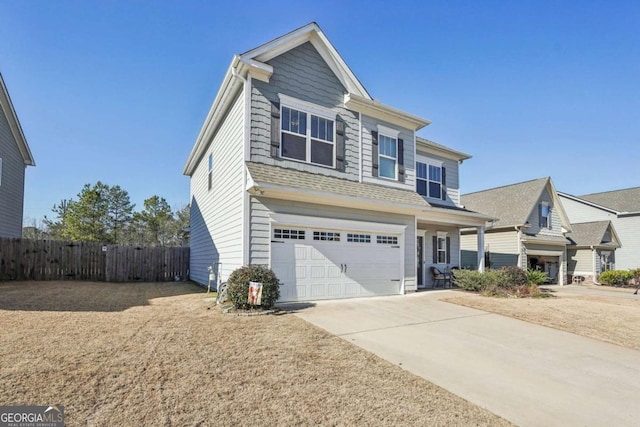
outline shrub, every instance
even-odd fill
[[[527,277],[525,271],[518,267],[514,266],[505,266],[498,271],[500,272],[499,277],[500,282],[497,284],[508,289],[512,289],[522,285],[526,285],[528,282]]]
[[[601,273],[599,277],[599,281],[606,285],[610,285],[619,286],[626,285],[634,276],[634,270],[609,270]]]
[[[483,278],[481,273],[475,270],[452,270],[453,274],[453,283],[460,288],[465,290],[470,291],[476,292],[481,290],[483,282]]]
[[[493,270],[489,269],[482,273],[477,271],[465,270],[454,270],[454,284],[459,287],[468,291],[479,292],[483,295],[488,296],[515,296],[519,297],[532,296],[537,296],[541,294],[536,284],[529,285],[526,273],[518,267],[504,267],[498,270]],[[545,280],[547,275],[543,273]]]
[[[249,281],[258,282],[263,284],[262,290],[261,307],[267,309],[273,307],[280,295],[280,283],[274,272],[266,266],[260,265],[252,265],[239,268],[232,272],[227,281],[227,288],[228,298],[233,304],[236,309],[247,309],[253,306],[248,305]]]
[[[548,278],[547,274],[545,272],[538,270],[537,270],[530,269],[525,272],[528,284],[536,285],[540,285],[544,283]]]

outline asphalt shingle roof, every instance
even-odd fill
[[[549,181],[548,177],[538,179],[491,189],[468,194],[461,196],[461,203],[467,209],[487,215],[498,219],[493,226],[500,227],[522,225],[526,222],[532,210],[537,204],[538,199]]]
[[[595,222],[577,223],[571,223],[572,232],[566,234],[567,239],[574,245],[581,246],[603,246],[603,239],[606,232],[609,228],[611,224],[610,221],[593,221]],[[608,243],[605,245],[618,246],[614,243]]]
[[[247,162],[246,165],[253,180],[257,183],[269,184],[305,190],[324,192],[357,198],[394,203],[419,207],[431,207],[416,191],[397,189],[375,184],[364,183],[323,175],[300,171],[293,169],[252,162]]]
[[[614,210],[620,212],[640,212],[640,187],[590,194],[579,196],[578,197],[585,200]]]

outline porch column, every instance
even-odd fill
[[[484,250],[485,246],[484,239],[484,235],[485,227],[481,226],[477,228],[477,264],[479,272],[484,272],[485,266],[485,255]]]

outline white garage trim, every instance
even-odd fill
[[[553,256],[560,257],[564,256],[562,251],[542,250],[531,250],[527,249],[526,251],[526,255],[543,256]]]
[[[384,233],[399,234],[403,235],[407,226],[403,225],[380,223],[361,221],[347,220],[286,214],[281,214],[269,213],[271,224],[275,223],[283,225],[302,227],[347,230],[364,230],[373,232]]]

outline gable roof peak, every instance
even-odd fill
[[[320,27],[317,22],[313,21],[305,25],[239,55],[240,60],[245,61],[257,61],[264,63],[274,58],[307,42],[311,43],[339,80],[349,93],[353,93],[369,100],[373,100],[371,96],[349,67],[336,49],[326,36]]]
[[[544,182],[550,181],[550,177],[545,177],[523,181],[517,183],[507,184],[500,186],[494,187],[487,189],[477,191],[464,194],[464,196],[469,196],[480,193],[484,193],[495,190],[506,189],[510,187],[521,186],[521,185],[530,184],[539,181],[539,182],[546,181]]]

